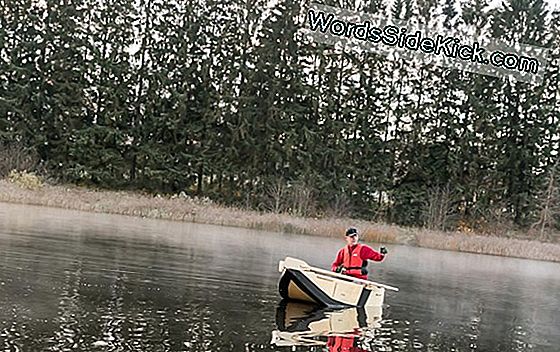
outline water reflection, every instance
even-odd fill
[[[272,344],[280,347],[287,346],[326,346],[329,351],[370,351],[369,347],[375,336],[375,329],[381,327],[382,310],[380,306],[374,307],[350,308],[339,310],[332,310],[302,303],[281,301],[277,309],[276,320],[277,330],[272,331]]]

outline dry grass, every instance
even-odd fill
[[[555,243],[545,243],[532,240],[527,240],[493,236],[467,235],[459,232],[453,233],[447,233],[423,230],[419,230],[417,234],[418,245],[422,247],[448,250],[514,257],[534,259],[560,262],[560,245]]]
[[[39,189],[43,187],[43,182],[41,178],[32,172],[12,170],[9,174],[7,178],[10,182],[14,183],[18,186],[28,189],[35,190]]]
[[[355,226],[362,230],[364,240],[373,242],[415,245],[423,247],[553,261],[560,261],[560,245],[534,241],[484,236],[460,233],[447,233],[428,230],[410,229],[397,226],[343,218],[333,218],[321,219],[296,217],[284,214],[262,213],[220,206],[206,199],[189,198],[185,196],[163,197],[133,192],[95,190],[73,186],[54,186],[46,184],[41,189],[29,189],[20,187],[4,180],[0,180],[0,201],[47,206],[86,211],[201,223],[241,227],[272,231],[324,236],[340,236],[349,225]]]

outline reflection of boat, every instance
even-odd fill
[[[280,295],[284,298],[309,302],[333,308],[339,308],[353,306],[361,307],[368,306],[381,306],[383,302],[385,289],[398,291],[397,288],[371,281],[356,278],[309,266],[306,262],[288,257],[284,261],[280,261],[279,270],[282,274],[279,284]]]
[[[278,346],[300,346],[325,345],[335,338],[353,340],[362,337],[366,331],[372,331],[380,326],[382,310],[381,306],[353,307],[340,310],[332,310],[297,302],[289,302],[283,301],[277,309],[276,324],[278,329],[272,332],[272,343]]]

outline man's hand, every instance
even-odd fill
[[[341,265],[337,267],[336,270],[337,273],[344,273],[346,272],[346,268],[342,265]]]
[[[380,253],[384,255],[386,255],[388,252],[386,248],[382,246],[381,248],[380,246]]]

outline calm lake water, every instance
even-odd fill
[[[329,351],[327,337],[318,337],[305,345],[271,344],[273,334],[293,331],[311,321],[333,323],[335,318],[358,326],[355,312],[325,312],[282,303],[277,290],[278,261],[288,256],[300,258],[315,266],[328,268],[338,249],[344,244],[343,239],[292,235],[223,227],[133,218],[0,203],[0,351]],[[399,293],[387,291],[383,308],[375,323],[353,331],[355,344],[366,351],[560,351],[560,264],[448,252],[388,245],[389,255],[384,263],[370,263],[370,279],[401,288]]]

